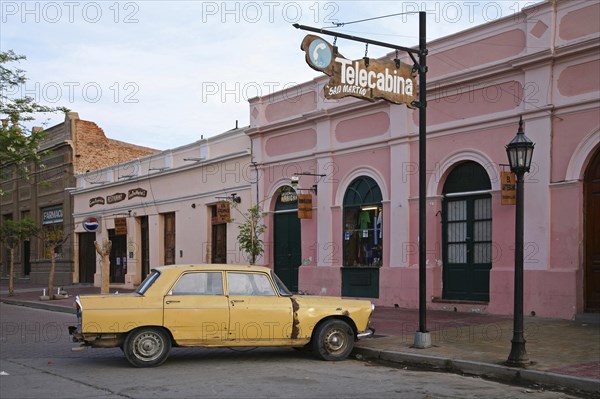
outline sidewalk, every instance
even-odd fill
[[[531,364],[523,369],[504,366],[511,349],[512,327],[512,316],[504,316],[427,310],[427,327],[431,334],[432,347],[425,349],[413,349],[414,333],[418,328],[418,310],[386,307],[377,307],[372,317],[372,325],[376,331],[376,338],[360,340],[355,346],[354,357],[361,359],[373,359],[472,375],[537,386],[534,390],[546,387],[566,389],[600,397],[600,323],[597,318],[587,321],[574,321],[533,317],[525,317],[525,330],[526,348]],[[0,280],[0,302],[63,312],[74,313],[73,303],[76,295],[98,294],[101,288],[81,285],[60,287],[69,294],[69,298],[49,301],[39,301],[44,286],[15,281],[15,296],[7,297],[7,280]],[[110,293],[132,291],[111,287]]]

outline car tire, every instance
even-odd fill
[[[334,361],[343,360],[348,357],[352,350],[354,345],[354,334],[352,329],[349,324],[344,321],[336,319],[332,319],[324,322],[317,327],[314,333],[312,341],[313,350],[316,355],[323,360]]]
[[[160,365],[167,359],[171,346],[171,341],[169,336],[163,329],[155,328],[140,328],[129,333],[124,343],[124,353],[127,360],[135,367],[155,367]]]

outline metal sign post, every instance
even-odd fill
[[[419,348],[427,348],[431,346],[431,338],[426,326],[426,169],[426,109],[427,105],[426,98],[426,75],[427,71],[426,56],[428,52],[426,45],[426,12],[419,11],[419,50],[345,34],[338,32],[296,24],[293,25],[295,28],[336,37],[406,52],[411,58],[414,64],[413,69],[419,73],[419,98],[410,105],[419,109],[419,329],[415,335],[414,347]],[[414,56],[418,55],[418,61]]]

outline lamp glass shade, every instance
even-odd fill
[[[506,147],[509,162],[511,171],[515,173],[522,173],[529,172],[532,160],[533,150],[535,145],[524,133],[522,127],[522,118],[519,123],[519,129],[516,135]]]

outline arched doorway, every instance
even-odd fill
[[[443,188],[444,197],[442,210],[443,294],[443,299],[454,300],[489,301],[489,276],[492,264],[492,217],[490,189],[491,185],[488,175],[484,168],[476,162],[468,161],[456,166],[449,174]]]
[[[597,149],[588,167],[584,177],[584,227],[585,235],[584,239],[585,245],[584,283],[585,309],[586,312],[600,312],[600,149]]]
[[[382,227],[382,194],[377,182],[368,176],[360,176],[352,181],[345,193],[343,202],[344,214],[342,286],[342,296],[379,298],[379,268],[382,263],[383,244]]]
[[[290,186],[286,186],[279,191],[275,207],[273,236],[274,242],[274,271],[289,289],[293,292],[298,292],[298,269],[301,264],[301,227],[300,220],[298,216],[298,207],[297,196],[294,190]]]

